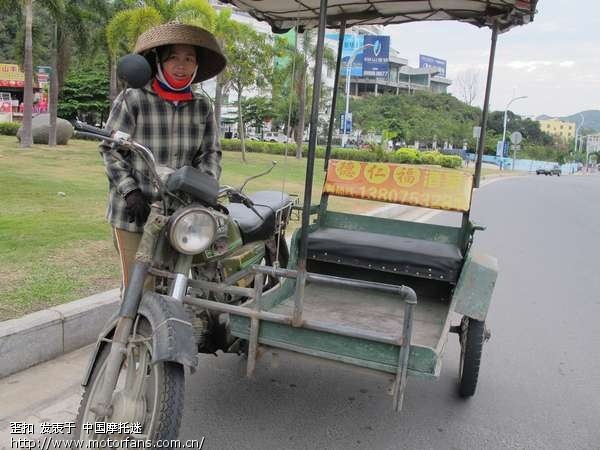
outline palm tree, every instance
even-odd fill
[[[311,63],[314,59],[316,50],[315,42],[315,34],[314,30],[308,30],[303,33],[301,41],[301,47],[299,50],[297,44],[291,45],[287,40],[278,40],[277,44],[282,52],[290,56],[287,66],[281,69],[291,75],[292,67],[294,72],[293,79],[286,84],[291,85],[296,99],[290,100],[296,108],[294,126],[294,133],[296,144],[296,156],[298,159],[302,157],[302,148],[305,124],[306,109],[309,86],[307,86],[307,74]],[[333,51],[328,48],[324,48],[324,62],[326,66],[330,68],[335,67],[335,57]]]

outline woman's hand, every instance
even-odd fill
[[[150,212],[150,204],[138,188],[125,195],[125,200],[127,204],[126,211],[130,223],[135,222],[137,226],[144,226]]]

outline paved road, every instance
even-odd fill
[[[600,255],[600,216],[597,205],[600,194],[600,177],[529,177],[499,181],[480,190],[475,197],[473,219],[488,225],[488,230],[478,235],[475,246],[500,258],[501,271],[489,317],[493,335],[485,350],[477,396],[466,402],[456,396],[458,347],[455,336],[451,336],[439,381],[429,381],[410,378],[403,413],[392,413],[387,380],[332,367],[327,364],[266,356],[259,361],[256,380],[245,379],[243,361],[231,355],[202,358],[202,369],[188,378],[186,413],[182,428],[182,439],[206,438],[204,448],[213,449],[307,449],[337,448],[400,449],[572,449],[600,449],[600,280],[596,255]],[[5,443],[8,420],[67,420],[78,402],[76,384],[88,350],[83,350],[0,381],[0,436]],[[453,218],[441,213],[430,220],[437,223],[450,223]],[[72,375],[63,379],[59,373],[69,369]]]

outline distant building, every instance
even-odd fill
[[[586,137],[586,150],[588,154],[596,152],[600,152],[600,133],[596,133],[598,134],[594,134],[588,135]]]
[[[399,52],[390,46],[389,51],[389,73],[387,78],[368,77],[351,75],[350,96],[390,93],[397,95],[401,93],[411,93],[415,91],[428,91],[436,93],[446,93],[448,87],[453,82],[449,79],[440,75],[441,69],[433,67],[420,68],[409,66],[406,58],[400,56]],[[217,10],[228,8],[232,10],[232,19],[249,25],[259,32],[271,36],[271,27],[266,22],[258,21],[247,13],[239,10],[231,5],[222,4],[214,0],[209,0],[209,4]],[[221,131],[235,133],[237,118],[237,110],[234,104],[236,97],[235,92],[224,92],[221,121]],[[376,25],[359,25],[345,31],[352,34],[367,35],[385,35],[384,26]],[[324,86],[332,88],[334,83],[335,71],[325,65],[321,81]],[[216,85],[215,78],[202,83],[201,89],[214,98]],[[261,95],[266,96],[270,95],[269,89],[252,89],[245,96]],[[327,120],[332,102],[326,99],[323,103],[325,109],[319,113]],[[325,39],[325,43],[332,51],[337,52],[338,42],[332,39]],[[342,67],[340,75],[340,89],[344,91],[346,70]],[[328,30],[334,34],[338,32],[337,30]],[[265,129],[270,130],[269,123]]]
[[[576,125],[575,123],[562,121],[555,118],[550,118],[552,119],[539,120],[540,126],[541,131],[545,132],[553,137],[558,141],[562,143],[567,143],[575,137]]]
[[[389,73],[387,78],[382,78],[351,75],[350,94],[357,96],[368,94],[376,94],[389,93],[393,94],[406,93],[417,91],[428,91],[436,93],[446,93],[448,87],[453,81],[440,75],[440,69],[432,67],[422,68],[409,66],[407,59],[401,56],[395,48],[389,47]],[[364,35],[384,35],[385,31],[382,25],[363,25],[353,27],[349,32]],[[325,42],[333,49],[337,51],[337,42],[329,40]],[[343,68],[341,72],[341,84],[345,83],[346,72]]]

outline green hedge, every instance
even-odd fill
[[[16,136],[18,130],[20,126],[20,123],[10,122],[0,122],[0,135]]]
[[[462,166],[462,160],[459,156],[453,155],[444,155],[436,151],[421,152],[411,148],[403,148],[399,149],[395,152],[387,152],[377,151],[377,146],[370,150],[341,148],[332,148],[332,158],[335,159],[373,162],[379,161],[383,162],[438,165],[450,168],[457,168]],[[254,153],[265,153],[269,154],[282,155],[286,154],[286,147],[288,156],[295,156],[296,147],[295,143],[288,144],[246,140],[246,151]],[[224,151],[241,151],[241,147],[240,140],[234,139],[221,139],[221,146]],[[325,146],[316,146],[316,158],[324,158],[325,152]],[[303,144],[303,157],[307,154],[308,144]]]
[[[404,163],[417,164],[438,165],[449,168],[457,168],[462,166],[462,159],[456,155],[444,155],[437,151],[428,151],[420,152],[414,149],[408,148],[400,148],[395,153],[398,162]]]

